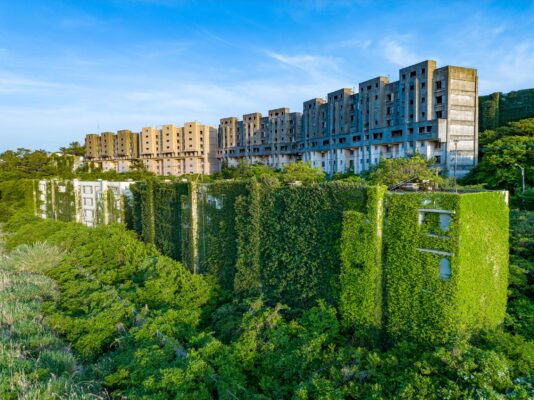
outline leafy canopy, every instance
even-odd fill
[[[373,169],[369,170],[366,174],[369,181],[374,184],[380,184],[389,186],[397,184],[404,181],[418,182],[427,181],[431,183],[442,183],[442,179],[438,174],[440,170],[432,168],[434,160],[426,160],[421,154],[416,154],[408,158],[384,159]]]

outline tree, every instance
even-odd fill
[[[85,155],[85,145],[81,145],[78,141],[75,141],[70,143],[68,147],[60,147],[60,152],[64,154],[64,155],[83,156]]]
[[[488,188],[493,189],[505,189],[514,192],[521,186],[521,173],[518,164],[525,168],[526,186],[534,186],[533,174],[534,172],[534,136],[505,136],[487,145],[483,150],[484,156],[477,166],[470,171],[462,181],[462,183],[470,184],[485,183]]]
[[[286,183],[297,182],[301,182],[304,184],[308,184],[312,183],[323,182],[326,180],[326,176],[324,172],[318,167],[312,167],[310,162],[297,161],[298,162],[285,165],[282,171],[282,180]]]
[[[136,159],[134,160],[132,160],[130,167],[130,171],[135,172],[146,172],[147,170],[147,168],[143,161],[144,160]]]
[[[382,159],[377,167],[367,172],[366,175],[372,184],[380,184],[389,186],[397,184],[404,181],[410,180],[414,182],[430,181],[430,183],[442,183],[442,179],[438,174],[440,170],[432,168],[433,160],[427,160],[418,153],[408,158]]]

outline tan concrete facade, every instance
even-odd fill
[[[172,124],[164,125],[159,129],[152,127],[144,127],[139,134],[128,130],[121,130],[114,134],[110,132],[105,132],[100,135],[94,134],[86,134],[86,160],[107,171],[128,172],[133,160],[141,160],[148,171],[161,175],[208,174],[220,171],[220,161],[217,155],[218,146],[217,131],[215,127],[202,124],[196,121],[185,123],[182,128]]]

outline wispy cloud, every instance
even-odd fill
[[[401,43],[393,39],[388,38],[380,41],[380,46],[383,57],[394,64],[403,67],[420,61],[418,56],[413,53],[408,47]]]
[[[312,77],[317,78],[323,77],[324,79],[326,73],[334,73],[339,71],[338,59],[330,56],[326,56],[310,54],[299,54],[287,55],[271,51],[267,51],[266,54],[283,66],[300,70]]]

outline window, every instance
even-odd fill
[[[442,83],[441,81],[437,81],[436,84],[436,89],[438,89],[438,90],[442,88]]]
[[[415,77],[416,75],[416,71],[412,71],[411,73],[410,71],[410,77]]]
[[[425,99],[426,101],[425,97],[422,97],[421,99],[421,103],[425,103]]]
[[[443,96],[437,96],[436,99],[436,103],[438,104],[442,104],[443,102]]]
[[[436,111],[436,118],[439,119],[443,118],[443,112],[441,111]]]
[[[449,280],[451,276],[451,268],[449,259],[445,258],[440,259],[439,269],[440,279],[445,280]]]
[[[439,215],[440,228],[443,232],[447,232],[450,230],[451,220],[451,216],[452,215],[443,213]]]

